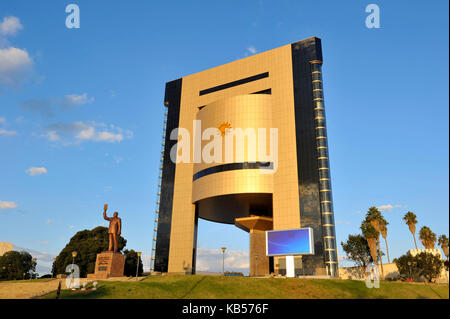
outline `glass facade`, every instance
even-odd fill
[[[157,216],[157,223],[156,238],[152,239],[156,241],[155,250],[154,271],[161,272],[168,272],[168,266],[172,213],[173,193],[174,189],[175,171],[176,165],[170,160],[170,156],[163,156],[160,197],[159,202],[159,208]],[[179,121],[179,116],[181,97],[182,79],[178,79],[167,83],[166,88],[164,104],[168,109],[164,147],[164,154],[170,154],[170,150],[177,141],[170,139],[170,132],[174,129],[178,127]]]
[[[314,274],[314,269],[325,268],[328,275],[338,276],[338,270],[332,199],[327,137],[321,67],[322,61],[321,41],[317,37],[291,44],[294,89],[295,117],[296,125],[297,151],[300,211],[300,219],[301,227],[312,227],[314,231],[315,256],[303,256],[303,263],[304,273],[308,275]]]
[[[332,201],[331,184],[328,156],[328,149],[324,103],[323,95],[322,76],[322,61],[318,60],[314,60],[310,62],[312,83],[313,88],[312,92],[314,108],[315,127],[318,153],[319,189],[321,205],[322,223],[325,262],[327,269],[328,275],[338,275],[338,269],[337,250],[335,236],[335,232],[334,217]]]

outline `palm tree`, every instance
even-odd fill
[[[438,240],[438,243],[441,247],[444,253],[448,260],[449,254],[449,240],[446,235],[441,235]]]
[[[388,262],[389,263],[390,263],[390,259],[388,247],[387,238],[387,225],[389,224],[383,217],[380,221],[380,230],[381,234],[385,241],[387,254]]]
[[[365,221],[363,221],[360,228],[361,228],[362,234],[366,240],[367,241],[372,259],[376,265],[378,265],[377,256],[377,247],[376,242],[377,232],[373,227],[370,222],[369,223],[366,219]]]
[[[380,222],[384,219],[381,212],[376,207],[372,206],[373,207],[370,207],[366,215],[366,221],[370,223],[377,233],[376,241],[377,243],[378,250],[378,254],[380,262],[381,267],[382,277],[384,277],[384,273],[382,259],[381,255],[380,242],[379,238],[380,236]]]
[[[413,236],[414,240],[415,248],[418,249],[415,236],[416,226],[415,226],[417,223],[416,215],[413,213],[409,211],[408,211],[403,218],[403,219],[408,226]]]
[[[423,226],[420,230],[419,235],[420,240],[421,238],[422,243],[426,249],[434,249],[435,244],[436,240],[436,234],[431,231],[431,229],[426,226]]]

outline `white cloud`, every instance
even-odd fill
[[[50,219],[47,219],[46,224],[49,225],[53,223],[54,222]]]
[[[399,204],[394,205],[390,204],[385,204],[387,205],[381,205],[377,207],[379,210],[384,211],[390,211],[395,208],[400,208],[403,206],[401,205],[397,205]]]
[[[65,96],[60,106],[64,109],[70,109],[76,106],[83,105],[88,103],[90,104],[94,102],[94,97],[90,97],[86,94],[88,93],[84,93],[80,95],[76,94],[65,95]]]
[[[141,259],[143,264],[143,271],[146,272],[150,271],[150,267],[151,255],[145,254],[144,253],[141,255]]]
[[[0,200],[0,209],[12,209],[17,207],[17,204],[15,202],[11,202],[5,201]]]
[[[341,224],[348,225],[351,223],[348,221],[343,221],[339,220],[338,219],[337,224]]]
[[[47,137],[48,140],[54,142],[59,141],[60,139],[59,135],[54,131],[52,131],[45,133],[43,136]]]
[[[47,169],[44,167],[30,167],[25,171],[28,175],[33,176],[45,174],[47,174]]]
[[[105,142],[113,143],[120,142],[126,138],[130,138],[133,136],[133,132],[111,125],[107,126],[105,123],[87,122],[83,122],[66,123],[57,123],[46,127],[43,129],[47,132],[42,135],[51,141],[59,141],[65,138],[66,144],[71,144],[79,143],[84,141]]]
[[[200,248],[197,250],[196,265],[196,270],[200,271],[217,272],[222,272],[222,251],[219,249],[214,250],[208,249],[204,249]],[[244,272],[248,273],[249,263],[249,256],[248,252],[244,251],[231,250],[227,250],[225,254],[225,271],[237,271]]]
[[[86,92],[80,95],[76,94],[65,95],[64,98],[59,97],[41,98],[35,98],[26,100],[21,102],[20,105],[24,110],[31,113],[38,114],[44,117],[49,118],[54,116],[58,108],[64,111],[69,111],[73,110],[77,106],[93,103],[94,99],[93,97],[89,97]]]
[[[0,128],[0,135],[4,135],[9,136],[15,135],[18,133],[15,131],[9,131],[3,128]]]
[[[2,123],[2,124],[6,123],[6,118],[4,117],[0,117],[0,123]]]
[[[13,87],[17,87],[24,83],[31,74],[33,62],[29,55],[27,51],[18,48],[12,47],[8,47],[10,48],[0,49],[0,84],[2,84]]]
[[[16,35],[19,31],[23,29],[23,27],[18,18],[13,16],[8,16],[10,17],[5,17],[3,18],[3,22],[0,23],[0,34],[4,36]]]
[[[249,46],[247,49],[247,50],[250,54],[254,54],[258,51],[257,50],[254,46]]]
[[[32,256],[33,257],[37,259],[37,265],[36,270],[39,275],[42,275],[50,273],[52,268],[53,260],[56,256],[55,254],[49,253],[45,251],[43,252],[37,251],[33,249],[20,247],[14,245],[12,250],[19,251],[25,251],[29,252]],[[46,241],[42,241],[44,242],[40,242],[41,244],[46,243]]]

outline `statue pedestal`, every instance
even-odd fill
[[[105,251],[98,254],[96,260],[95,270],[94,274],[88,274],[87,279],[106,279],[112,277],[120,277],[124,276],[125,256],[118,252]]]

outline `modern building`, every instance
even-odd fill
[[[0,242],[0,256],[3,256],[5,253],[13,250],[13,244],[8,242]]]
[[[155,220],[154,271],[191,274],[195,272],[198,218],[221,223],[233,224],[250,233],[250,275],[263,275],[274,272],[283,274],[286,268],[285,257],[267,257],[265,251],[265,231],[311,227],[314,234],[314,255],[296,256],[294,262],[297,274],[338,276],[338,266],[328,153],[327,137],[322,82],[322,50],[320,38],[313,37],[254,55],[166,83],[164,104],[167,108],[157,216]],[[231,136],[235,153],[222,162],[206,160],[204,154],[209,155],[213,135],[205,134],[206,128],[216,128],[225,139],[235,129],[240,128],[245,131],[250,128],[256,132],[258,155],[247,147],[242,155],[238,155],[237,136]],[[272,148],[277,142],[276,153],[270,160],[260,154],[267,154]],[[276,129],[277,135],[274,141],[268,139],[272,129]],[[170,154],[175,144],[175,153],[178,164],[172,160]],[[181,149],[181,144],[188,141],[191,146],[189,150]],[[175,128],[182,128],[186,134],[172,133]],[[244,145],[249,146],[252,134],[246,136]],[[227,154],[216,154],[217,148],[212,152],[223,160]],[[265,135],[258,129],[267,129]],[[265,149],[266,153],[259,153],[260,148]],[[226,153],[223,142],[220,147]],[[206,135],[211,139],[200,139]]]

